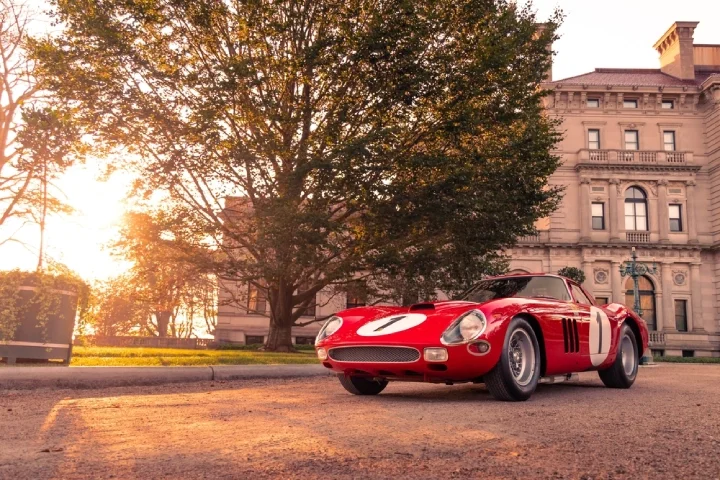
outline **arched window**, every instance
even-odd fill
[[[648,329],[652,331],[656,330],[655,301],[655,293],[653,284],[647,277],[643,276],[638,278],[638,283],[640,300],[640,304],[642,311],[642,317],[647,323]],[[634,284],[633,280],[630,276],[626,282],[626,296],[625,303],[629,308],[633,308],[634,304]]]
[[[625,193],[625,229],[628,231],[648,231],[647,197],[644,191],[638,187],[633,186],[628,188]]]

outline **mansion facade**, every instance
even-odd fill
[[[633,306],[633,279],[621,275],[621,267],[629,259],[634,246],[639,260],[655,270],[639,279],[642,312],[651,332],[652,347],[657,355],[720,356],[720,45],[694,45],[693,32],[698,22],[675,22],[653,47],[660,53],[660,69],[604,69],[561,80],[548,79],[545,88],[552,93],[544,100],[548,115],[562,119],[563,139],[556,152],[564,162],[550,179],[552,184],[565,186],[561,208],[538,224],[538,235],[523,237],[511,252],[511,272],[555,272],[566,266],[580,267],[586,274],[585,288],[603,303],[618,302]],[[258,311],[258,299],[248,290],[248,308],[220,306],[216,337],[220,342],[261,343],[267,334],[269,319],[246,311]],[[319,298],[315,316],[322,317],[362,302],[362,298]],[[292,330],[297,343],[310,343],[321,325],[314,324]]]

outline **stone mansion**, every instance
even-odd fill
[[[544,100],[548,115],[561,118],[564,138],[556,151],[565,161],[551,178],[551,183],[565,186],[563,204],[550,218],[538,223],[538,235],[521,238],[511,253],[511,272],[555,272],[566,265],[581,268],[586,273],[585,287],[601,302],[618,302],[633,306],[632,278],[621,276],[620,267],[629,257],[634,246],[641,262],[657,265],[657,271],[640,278],[641,307],[651,332],[652,349],[659,355],[720,356],[720,45],[693,44],[693,33],[698,22],[676,22],[654,44],[661,60],[659,69],[602,69],[557,81],[550,77],[544,87],[552,93]],[[260,343],[268,332],[268,317],[247,314],[241,307],[220,306],[216,338],[221,341]],[[364,299],[337,297],[326,302],[319,299],[315,315],[319,317],[362,303]],[[310,343],[321,324],[295,328],[293,334],[297,343]],[[251,309],[259,310],[257,295],[247,292]]]

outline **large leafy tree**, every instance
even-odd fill
[[[542,115],[540,85],[551,62],[547,55],[560,17],[559,13],[539,32],[533,12],[505,0],[313,0],[55,0],[55,16],[64,29],[60,35],[34,45],[45,80],[60,97],[76,106],[77,120],[94,127],[103,146],[129,152],[128,163],[144,175],[139,190],[163,190],[189,209],[186,221],[209,238],[225,260],[216,264],[220,277],[265,291],[271,309],[268,349],[290,349],[291,328],[323,287],[350,281],[357,271],[365,271],[371,285],[404,287],[404,298],[433,293],[437,287],[452,292],[463,289],[486,273],[503,267],[502,251],[557,206],[558,191],[547,184],[547,177],[558,167],[558,158],[549,153],[558,139],[553,122]]]

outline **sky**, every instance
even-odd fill
[[[629,68],[659,68],[658,55],[651,47],[674,21],[701,21],[695,32],[695,43],[720,43],[720,0],[605,0],[601,3],[587,0],[534,0],[540,21],[547,19],[556,7],[562,9],[566,17],[560,30],[561,38],[553,45],[556,52],[552,76],[556,80],[588,72],[600,67]],[[106,247],[116,234],[125,208],[124,198],[132,179],[127,174],[117,173],[105,182],[99,181],[103,168],[90,159],[86,165],[76,166],[69,170],[59,183],[76,212],[68,218],[52,218],[48,220],[47,236],[48,252],[51,257],[66,264],[86,279],[104,279],[121,273],[129,264],[114,258]],[[25,228],[19,235],[26,245],[11,242],[0,245],[0,269],[16,268],[33,269],[37,262],[36,247],[38,236],[35,228]],[[12,228],[3,225],[0,229],[0,239]],[[41,9],[43,0],[35,0],[36,5]]]

